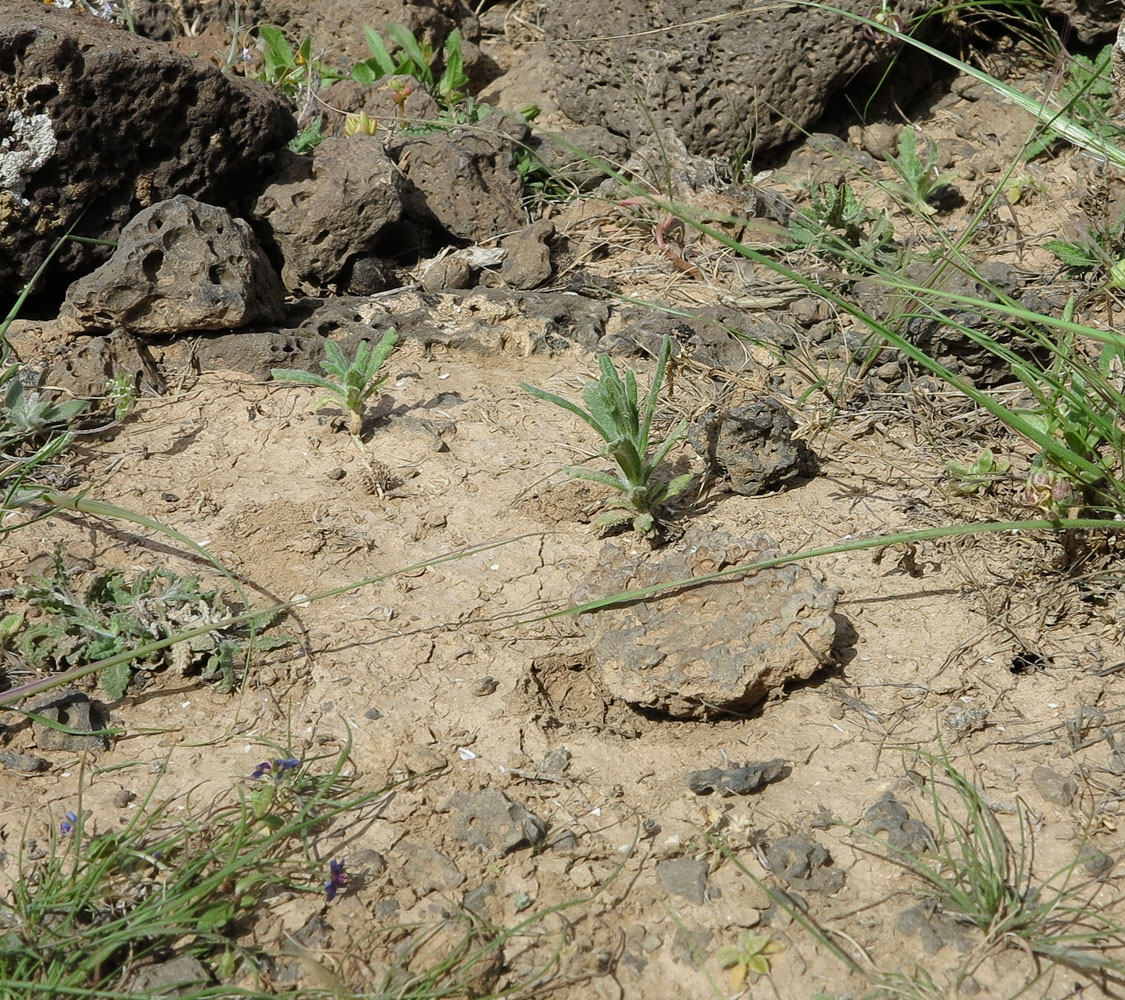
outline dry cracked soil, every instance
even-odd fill
[[[242,683],[228,694],[172,669],[142,674],[116,702],[87,685],[117,735],[96,750],[43,749],[31,725],[8,716],[3,749],[43,758],[46,771],[0,773],[0,824],[9,874],[77,801],[98,833],[120,828],[149,793],[205,800],[247,785],[256,763],[278,755],[329,762],[345,750],[359,791],[403,781],[360,821],[336,824],[318,839],[318,858],[346,858],[353,880],[331,904],[320,893],[286,892],[246,926],[245,939],[279,956],[274,985],[362,988],[393,963],[404,936],[427,934],[425,955],[441,955],[468,910],[488,925],[509,926],[560,903],[574,904],[512,940],[465,994],[504,990],[553,958],[551,974],[525,994],[591,998],[737,995],[719,951],[750,930],[780,944],[748,996],[862,996],[872,987],[857,969],[898,971],[932,980],[932,995],[1016,996],[1112,996],[1115,988],[982,933],[923,901],[919,880],[888,856],[881,839],[922,849],[935,826],[934,794],[956,804],[947,780],[926,755],[942,755],[976,783],[1015,845],[1025,823],[1040,878],[1072,865],[1086,905],[1121,918],[1116,868],[1124,767],[1116,742],[1125,702],[1119,593],[1060,572],[1065,546],[1050,535],[1012,532],[841,552],[800,564],[835,597],[833,642],[814,672],[735,712],[691,701],[632,706],[608,685],[596,615],[545,617],[583,598],[620,589],[620,566],[677,551],[690,529],[769,537],[782,553],[962,521],[1029,515],[1016,473],[987,494],[956,496],[942,462],[970,458],[996,433],[945,387],[884,369],[882,388],[843,408],[802,390],[786,364],[748,344],[740,372],[684,358],[658,413],[662,429],[715,401],[772,395],[783,401],[817,460],[814,473],[756,497],[733,494],[684,443],[669,460],[695,477],[671,518],[666,547],[654,548],[627,531],[605,539],[594,524],[604,494],[559,472],[599,448],[585,424],[521,390],[524,382],[573,398],[596,369],[595,355],[577,348],[530,352],[526,316],[501,310],[486,319],[495,339],[480,350],[404,337],[359,445],[312,390],[166,358],[166,394],[146,397],[118,428],[79,438],[67,471],[88,496],[147,515],[191,538],[234,574],[257,607],[385,574],[373,584],[293,608],[274,628],[295,642],[254,656]],[[732,308],[752,326],[825,308],[704,237],[687,238],[685,271],[655,246],[652,216],[605,199],[544,208],[573,245],[592,249],[582,266],[629,297],[673,309]],[[941,214],[940,226],[956,236],[1027,137],[1028,124],[968,80],[946,79],[908,113],[955,172],[962,203]],[[46,570],[57,547],[75,567],[167,568],[228,586],[206,561],[167,537],[115,519],[72,515],[44,519],[9,536],[0,555],[3,577],[17,585]],[[981,259],[1021,274],[1051,273],[1042,235],[1062,232],[1098,170],[1078,153],[1031,162],[1023,196],[989,215]],[[886,166],[870,156],[881,128],[841,118],[770,165],[772,184],[795,193],[807,179]],[[680,591],[647,599],[648,628],[666,613],[698,662],[717,657],[763,598],[697,600]],[[463,294],[424,303],[451,330],[472,313]],[[390,315],[417,306],[410,288],[379,296]],[[803,922],[815,922],[856,965],[848,967]],[[828,370],[837,362],[799,341],[793,351]],[[520,38],[498,37],[505,60],[518,59]],[[1004,439],[1017,472],[1029,448]],[[400,925],[399,938],[372,936],[372,927]],[[904,234],[914,221],[886,200]],[[647,386],[652,363],[633,360]]]

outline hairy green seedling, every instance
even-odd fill
[[[729,970],[731,990],[737,992],[742,989],[748,977],[752,980],[770,973],[770,956],[781,949],[781,945],[767,935],[757,934],[750,931],[743,931],[739,936],[736,944],[722,946],[715,956],[720,967]]]
[[[926,142],[924,158],[919,151],[918,136],[913,128],[907,127],[902,130],[899,138],[898,155],[887,154],[886,160],[900,179],[884,184],[885,189],[906,208],[926,216],[933,215],[938,209],[931,203],[956,180],[956,173],[941,171],[938,162],[937,144],[932,141]]]
[[[385,332],[379,343],[372,348],[367,340],[360,341],[355,358],[349,361],[338,344],[328,340],[325,345],[326,360],[319,363],[330,379],[304,370],[272,369],[273,379],[322,388],[329,394],[317,403],[317,410],[330,403],[342,405],[350,414],[350,432],[357,437],[361,434],[367,402],[386,381],[389,375],[376,376],[394,349],[398,340],[397,332],[392,328]]]
[[[88,406],[84,400],[73,400],[57,403],[43,396],[39,391],[28,391],[19,378],[20,366],[12,365],[0,377],[0,386],[4,386],[3,406],[0,410],[0,448],[6,449],[48,435],[63,431]]]
[[[114,420],[119,422],[124,420],[133,413],[137,403],[136,389],[133,382],[125,372],[118,372],[106,380],[106,398],[112,407]]]
[[[671,348],[671,340],[665,336],[658,356],[656,372],[643,409],[639,409],[636,377],[631,370],[625,369],[625,380],[621,379],[607,353],[599,356],[600,379],[586,384],[582,393],[586,408],[540,388],[521,383],[523,389],[538,398],[552,403],[576,415],[596,431],[607,445],[601,454],[614,458],[618,475],[570,466],[563,469],[569,475],[608,486],[619,494],[615,508],[632,514],[633,528],[642,534],[654,530],[656,508],[683,491],[692,479],[688,473],[666,482],[656,476],[656,471],[674,445],[685,437],[687,421],[682,421],[666,439],[651,441],[651,427]],[[610,524],[620,518],[611,512],[602,521]]]
[[[1104,281],[1104,288],[1125,288],[1125,214],[1110,225],[1087,230],[1072,240],[1054,239],[1046,242],[1043,248],[1053,253],[1071,277],[1082,277],[1089,281]]]

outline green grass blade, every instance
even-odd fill
[[[622,592],[580,604],[568,606],[544,615],[523,619],[503,628],[514,628],[560,617],[583,614],[619,604],[643,599],[676,589],[695,586],[764,569],[841,553],[944,538],[1003,532],[1081,530],[1125,531],[1125,523],[1114,519],[1075,518],[1053,520],[1037,519],[1020,521],[949,525],[846,541],[732,567],[701,576],[684,578]]]

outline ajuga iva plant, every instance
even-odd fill
[[[37,671],[54,672],[111,657],[198,626],[214,624],[217,628],[185,640],[150,657],[135,656],[101,672],[104,692],[113,699],[123,697],[135,670],[171,666],[183,673],[194,671],[223,691],[229,691],[240,681],[239,666],[249,652],[273,649],[293,641],[287,636],[260,636],[276,616],[265,611],[248,622],[224,624],[236,609],[218,592],[202,587],[197,576],[181,576],[164,569],[151,569],[130,580],[115,568],[97,572],[78,588],[57,552],[53,573],[16,590],[29,607],[31,620],[8,640],[15,658]]]
[[[358,438],[361,432],[367,402],[387,380],[388,375],[378,376],[379,371],[394,349],[398,340],[397,332],[392,328],[386,331],[380,341],[373,348],[367,340],[360,341],[355,358],[349,361],[337,343],[328,340],[325,346],[326,360],[320,363],[329,378],[303,370],[273,369],[271,373],[274,379],[318,387],[329,393],[318,402],[317,409],[330,403],[339,403],[350,413],[350,432]]]
[[[599,355],[600,379],[586,384],[582,393],[586,408],[547,391],[522,383],[522,387],[537,398],[548,401],[573,413],[592,427],[607,444],[602,454],[614,458],[618,474],[567,466],[564,471],[572,476],[606,485],[619,493],[613,508],[599,523],[619,521],[622,510],[632,516],[633,529],[644,534],[655,528],[655,513],[659,506],[683,491],[691,480],[689,473],[665,482],[655,474],[670,451],[686,434],[686,422],[682,421],[665,439],[657,441],[651,439],[652,422],[671,349],[671,340],[665,336],[660,349],[653,381],[642,410],[639,406],[635,373],[627,369],[622,381],[608,355]]]

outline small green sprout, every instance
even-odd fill
[[[651,426],[671,349],[671,340],[665,336],[659,353],[655,375],[642,412],[639,408],[635,374],[626,368],[623,382],[607,354],[599,355],[601,377],[596,381],[587,383],[582,393],[587,409],[545,390],[521,383],[524,390],[571,412],[591,426],[607,444],[602,453],[615,459],[619,475],[567,466],[564,470],[569,475],[608,486],[621,494],[613,509],[630,512],[634,529],[642,533],[650,532],[655,526],[654,511],[663,503],[682,492],[692,479],[688,473],[666,482],[655,477],[655,472],[670,451],[686,434],[686,421],[682,421],[663,441],[650,441]],[[620,517],[610,512],[599,523],[611,523]]]
[[[900,133],[897,157],[888,153],[886,160],[901,180],[884,185],[886,190],[905,207],[927,216],[934,214],[938,210],[931,202],[957,178],[954,172],[942,172],[938,166],[937,145],[932,141],[926,143],[925,159],[921,158],[918,151],[918,137],[913,128],[907,127]]]
[[[398,338],[395,328],[387,330],[373,349],[367,340],[360,341],[355,359],[348,361],[338,344],[327,340],[325,347],[327,359],[319,363],[331,379],[304,370],[274,369],[270,372],[274,379],[319,387],[329,394],[317,403],[317,410],[329,403],[340,403],[350,414],[349,430],[356,437],[360,436],[367,402],[390,376],[375,377],[396,346]]]
[[[313,152],[324,138],[324,115],[318,115],[295,136],[288,144],[289,151],[299,155]]]
[[[135,409],[137,400],[135,387],[132,381],[125,372],[118,372],[106,380],[106,397],[113,406],[113,416],[115,421],[120,422],[126,419]]]
[[[1105,276],[1104,288],[1125,288],[1125,216],[1120,216],[1113,224],[1098,231],[1090,230],[1071,240],[1054,239],[1046,242],[1044,248],[1052,253],[1065,268],[1071,277],[1085,277],[1089,280],[1097,280]]]
[[[1079,54],[1070,55],[1065,70],[1065,78],[1056,96],[1056,104],[1062,108],[1058,116],[1083,127],[1107,142],[1114,143],[1123,131],[1113,118],[1114,80],[1116,72],[1112,70],[1114,44],[1106,44],[1093,59]],[[1048,150],[1063,138],[1062,133],[1051,126],[1053,116],[1042,125],[1042,131],[1026,145],[1022,153],[1026,163]]]
[[[944,464],[945,471],[957,481],[950,487],[955,495],[969,496],[987,488],[1007,473],[1011,464],[1006,460],[996,458],[990,449],[983,449],[969,466],[950,461]]]
[[[767,936],[755,934],[747,931],[739,935],[737,943],[733,945],[727,945],[719,949],[716,958],[721,968],[730,970],[731,989],[737,992],[741,989],[748,975],[754,978],[770,974],[770,961],[769,956],[781,950],[781,945]]]
[[[789,230],[796,244],[830,256],[846,260],[877,261],[894,252],[894,226],[884,213],[871,211],[847,183],[835,185],[821,184],[809,190],[807,208],[793,214],[789,221]]]
[[[71,400],[57,404],[45,398],[37,391],[27,391],[19,377],[19,366],[13,364],[0,377],[0,387],[7,383],[0,409],[0,447],[7,447],[65,429],[88,405],[84,400]]]

